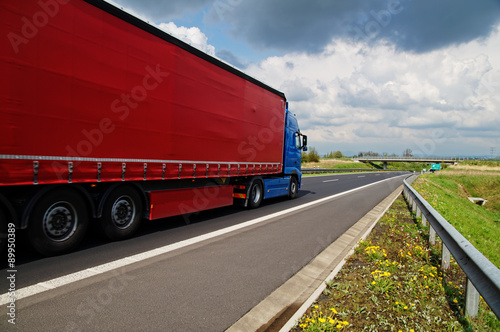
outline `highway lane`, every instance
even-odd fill
[[[177,250],[94,277],[23,299],[18,300],[18,327],[42,330],[194,330],[219,331],[228,327],[290,277],[392,191],[403,182],[401,176],[319,205],[313,206]],[[95,237],[89,237],[87,247],[74,253],[54,258],[22,257],[18,270],[17,289],[80,270],[228,227],[354,188],[399,175],[394,173],[373,173],[325,176],[305,178],[298,199],[291,201],[281,199],[268,202],[259,209],[246,211],[230,208],[219,209],[192,216],[187,220],[181,217],[145,224],[139,236],[123,242],[107,243]],[[0,321],[1,328],[7,321]],[[29,257],[30,251],[22,253]]]

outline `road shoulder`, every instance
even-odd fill
[[[394,201],[403,191],[401,186],[383,200],[348,230],[291,278],[241,318],[227,330],[228,332],[245,331],[276,331],[280,329],[287,332],[325,288],[325,281],[331,279],[336,275],[352,252],[355,246],[360,240],[365,238]]]

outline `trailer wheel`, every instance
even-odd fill
[[[126,238],[132,235],[138,228],[143,217],[143,203],[137,191],[128,186],[120,186],[112,191],[105,201],[102,218],[100,220],[102,228],[106,236],[112,240],[118,240]]]
[[[296,198],[298,191],[298,181],[296,177],[294,176],[292,176],[290,180],[289,189],[289,196],[288,194],[289,199],[293,199]]]
[[[40,253],[44,255],[55,255],[67,252],[73,249],[83,240],[88,224],[88,215],[86,205],[81,196],[73,190],[67,189],[52,190],[46,194],[36,202],[29,219],[28,234],[31,245]]]
[[[254,183],[253,181],[249,194],[249,207],[253,209],[259,207],[262,201],[263,197],[263,192],[262,183],[259,181],[255,181]]]

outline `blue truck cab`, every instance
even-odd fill
[[[301,133],[295,115],[288,110],[288,103],[286,103],[285,123],[283,145],[283,166],[282,173],[274,175],[252,177],[249,181],[243,184],[236,184],[234,196],[237,200],[236,203],[245,207],[256,208],[260,206],[262,200],[271,198],[288,196],[291,199],[295,198],[301,185],[301,161],[302,151],[307,151],[307,136]]]
[[[307,151],[307,136],[301,133],[295,115],[288,110],[288,104],[287,102],[284,136],[283,159],[283,174],[279,177],[272,177],[263,179],[264,187],[264,192],[263,199],[266,199],[283,196],[287,196],[292,199],[296,197],[298,190],[301,185],[301,159],[302,151]]]

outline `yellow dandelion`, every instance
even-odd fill
[[[318,321],[321,323],[325,323],[326,321],[327,320],[323,318],[319,318]]]
[[[453,300],[454,303],[458,303],[458,300],[456,299]]]
[[[335,308],[331,308],[330,310],[335,314],[337,314],[337,312]]]

